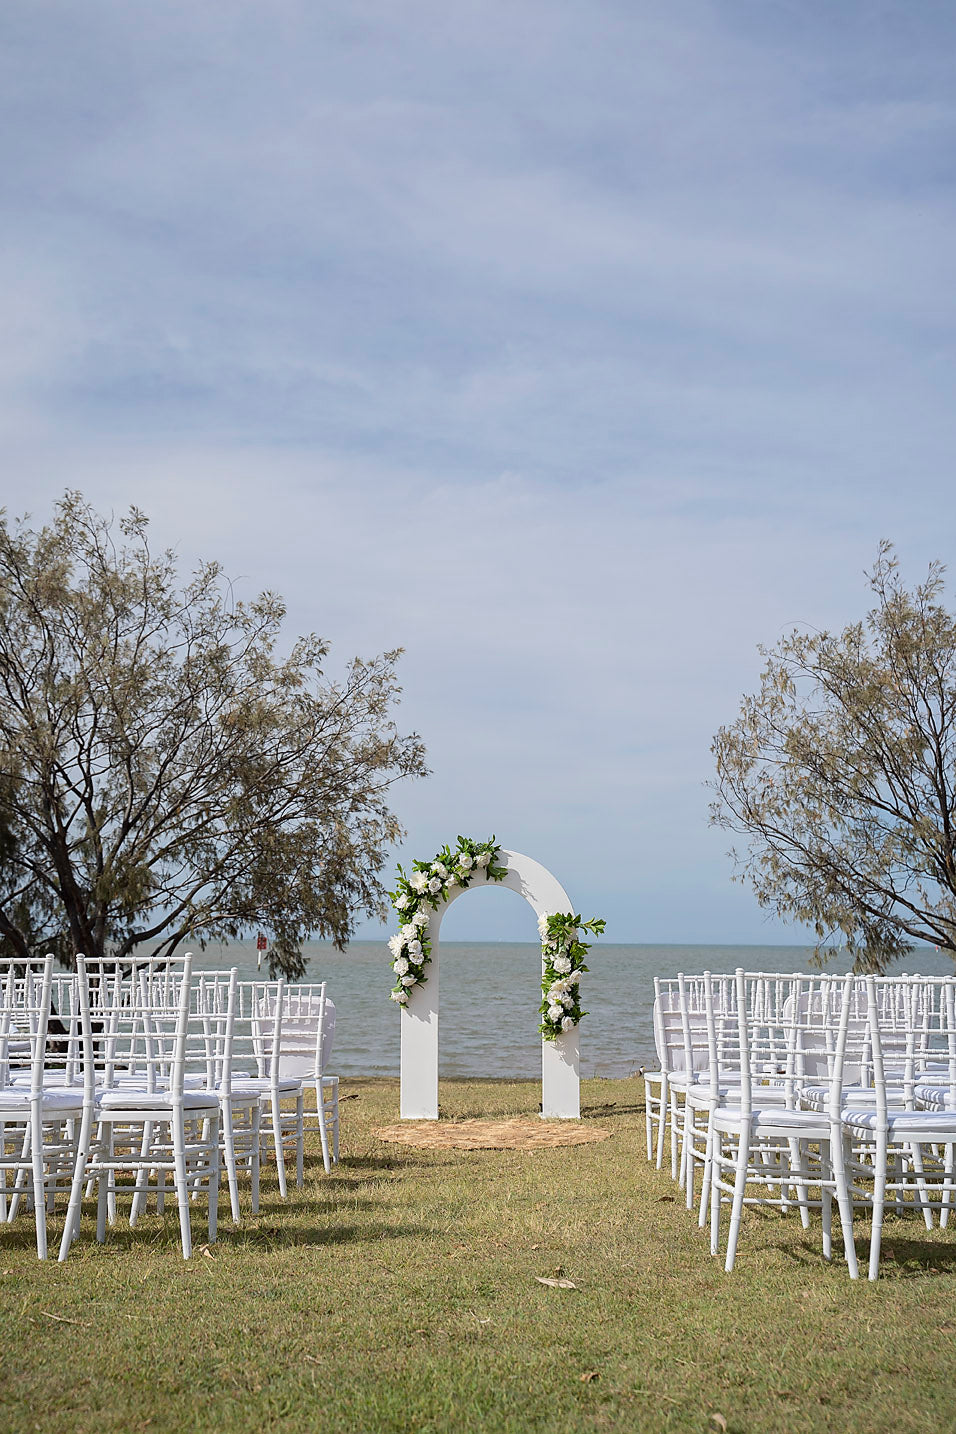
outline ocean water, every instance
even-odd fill
[[[540,991],[540,948],[534,943],[441,942],[440,955],[440,1077],[540,1077],[540,1039],[537,1032]],[[656,1062],[651,1020],[654,976],[674,976],[680,972],[732,972],[739,967],[769,972],[809,971],[812,948],[803,946],[627,945],[596,941],[588,956],[589,971],[580,984],[586,1016],[579,1027],[582,1076],[620,1077]],[[340,1075],[398,1076],[400,1052],[400,1011],[388,996],[394,979],[386,943],[357,942],[341,953],[326,943],[312,943],[303,949],[309,964],[305,980],[325,980],[336,1007],[336,1028],[332,1067]],[[194,954],[197,970],[237,966],[243,979],[256,975],[256,953],[252,943],[235,943]],[[905,970],[927,974],[952,974],[952,958],[922,947],[905,962]],[[834,961],[827,969],[846,970],[846,964]]]

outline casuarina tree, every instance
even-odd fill
[[[308,937],[346,942],[360,913],[379,914],[384,910],[380,871],[401,829],[389,803],[394,783],[425,774],[422,742],[395,729],[397,650],[351,664],[337,682],[323,675],[328,644],[314,636],[301,637],[284,656],[277,655],[285,606],[273,592],[237,602],[217,563],[207,563],[181,582],[173,553],[151,551],[146,516],[134,509],[118,523],[97,514],[79,493],[69,492],[57,505],[53,521],[37,531],[0,513],[0,942],[8,955],[53,948],[66,960],[78,952],[124,956],[139,948],[169,954],[184,942],[234,938],[259,928],[272,936],[271,968],[295,977],[305,970],[300,947]]]
[[[944,569],[933,563],[925,581],[910,591],[902,584],[892,546],[884,542],[869,581],[876,601],[866,618],[837,633],[793,631],[771,649],[760,649],[766,661],[758,693],[744,699],[736,723],[719,731],[713,745],[717,766],[714,822],[747,838],[746,850],[734,852],[740,879],[751,882],[760,902],[780,916],[811,925],[823,950],[836,942],[849,949],[858,968],[879,971],[916,943],[929,943],[956,954],[956,618],[944,606]]]

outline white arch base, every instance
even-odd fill
[[[401,1090],[400,1113],[402,1119],[438,1119],[439,999],[439,929],[446,910],[461,895],[483,885],[504,886],[524,897],[537,914],[574,911],[568,895],[549,871],[534,860],[519,853],[501,850],[496,865],[507,867],[507,875],[499,882],[490,881],[483,872],[477,873],[468,888],[455,892],[438,910],[430,913],[428,933],[431,941],[431,963],[426,967],[427,981],[413,990],[407,1005],[401,1008]],[[579,1064],[579,1040],[577,1027],[551,1041],[542,1040],[542,1118],[579,1119],[580,1115]]]

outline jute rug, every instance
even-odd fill
[[[378,1129],[372,1133],[382,1140],[425,1148],[489,1149],[529,1149],[583,1144],[604,1140],[612,1133],[608,1130],[569,1121],[558,1122],[527,1118],[515,1118],[506,1120],[480,1120],[407,1122]]]

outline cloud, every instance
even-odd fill
[[[835,625],[859,614],[868,600],[863,574],[882,536],[897,538],[907,569],[917,575],[956,538],[951,488],[953,319],[951,42],[956,24],[946,12],[861,6],[746,7],[549,3],[315,7],[284,1],[142,9],[98,0],[83,9],[44,2],[0,19],[0,128],[11,140],[2,171],[0,406],[9,508],[40,513],[68,483],[118,511],[135,501],[188,562],[214,555],[251,590],[270,585],[288,596],[290,631],[315,628],[334,641],[333,662],[403,644],[404,716],[428,741],[434,778],[397,798],[415,851],[485,827],[550,863],[573,892],[613,917],[620,939],[759,939],[768,928],[747,897],[730,886],[722,839],[705,825],[710,738],[757,679],[756,646],[795,621]]]

